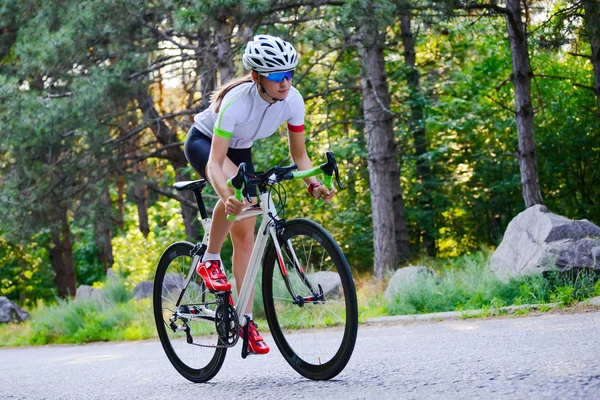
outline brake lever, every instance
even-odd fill
[[[339,170],[333,153],[329,151],[325,153],[327,157],[327,162],[320,167],[324,174],[325,186],[329,189],[333,189],[332,177],[335,174],[336,181],[339,188],[343,189],[339,176]],[[325,204],[325,201],[321,198],[319,198],[316,203],[317,206],[321,206]]]
[[[227,181],[227,185],[234,188],[234,193],[236,198],[240,201],[242,201],[244,197],[243,192],[243,188],[246,187],[246,196],[245,196],[249,203],[251,203],[251,199],[248,190],[248,178],[246,173],[247,169],[246,163],[242,162],[238,167],[238,173]],[[235,220],[236,216],[234,215],[227,215],[227,219],[231,221]]]
[[[344,188],[342,184],[341,183],[339,175],[339,171],[337,163],[335,162],[335,158],[333,158],[334,166],[333,171],[335,175],[336,181],[339,188],[342,189]]]

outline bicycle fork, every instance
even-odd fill
[[[323,290],[320,284],[318,284],[318,293],[314,288],[304,270],[292,246],[291,240],[287,240],[284,244],[285,249],[286,249],[293,267],[293,268],[300,278],[301,280],[311,292],[311,296],[305,297],[296,294],[288,275],[289,272],[285,266],[285,262],[283,258],[283,253],[277,237],[273,241],[277,257],[277,261],[286,287],[293,299],[292,303],[301,307],[306,303],[316,303],[325,301]]]

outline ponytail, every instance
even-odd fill
[[[214,112],[217,113],[219,112],[221,105],[223,99],[228,92],[234,88],[242,84],[247,83],[253,82],[251,73],[247,75],[232,80],[216,89],[211,95],[211,102],[213,105]]]

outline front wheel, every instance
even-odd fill
[[[294,219],[285,224],[278,239],[282,257],[278,257],[274,244],[270,243],[263,263],[263,298],[266,317],[275,342],[287,362],[298,372],[309,379],[326,380],[333,378],[342,371],[350,359],[356,340],[358,324],[358,313],[355,286],[348,264],[339,246],[327,231],[315,222],[303,219]]]

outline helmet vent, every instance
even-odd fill
[[[247,44],[242,60],[245,68],[249,70],[254,70],[261,73],[268,73],[276,71],[288,71],[296,68],[298,60],[296,51],[292,45],[278,37],[267,35],[256,35],[254,39]]]
[[[264,66],[263,62],[259,59],[255,57],[252,57],[252,61],[257,64],[261,66]]]

